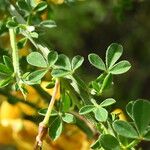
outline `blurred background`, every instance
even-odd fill
[[[113,95],[117,99],[121,101],[126,101],[134,99],[141,98],[149,99],[150,97],[149,87],[150,81],[150,19],[150,0],[85,0],[85,1],[73,3],[69,5],[64,4],[53,8],[54,13],[52,17],[56,20],[58,27],[50,31],[49,37],[46,41],[51,44],[52,49],[58,50],[63,52],[70,56],[77,54],[82,55],[87,58],[87,55],[92,52],[99,54],[105,60],[105,53],[107,48],[111,43],[115,42],[119,43],[123,46],[124,50],[123,54],[122,59],[126,59],[130,61],[132,65],[132,69],[127,73],[116,78],[115,80],[114,91]],[[86,67],[82,67],[82,74],[83,78],[89,81],[98,75],[99,71],[90,66],[88,62],[85,62]]]
[[[121,59],[126,59],[130,61],[132,65],[130,71],[125,74],[115,77],[114,78],[114,87],[109,91],[108,96],[114,97],[117,101],[116,107],[123,109],[125,105],[128,101],[140,98],[146,99],[150,99],[150,87],[149,89],[150,81],[150,0],[82,0],[78,1],[72,0],[65,0],[70,2],[68,4],[62,0],[58,6],[55,0],[48,0],[49,6],[49,10],[46,16],[56,21],[57,27],[48,31],[46,36],[41,34],[40,38],[53,49],[72,57],[78,54],[85,57],[85,61],[83,66],[79,72],[81,78],[88,82],[92,80],[99,75],[100,71],[92,67],[86,59],[89,53],[94,52],[101,56],[101,58],[105,59],[105,53],[108,46],[114,42],[121,44],[125,50]],[[0,143],[5,144],[12,144],[13,142],[26,136],[32,136],[29,143],[27,139],[25,143],[19,144],[19,150],[31,150],[30,144],[35,142],[33,137],[37,134],[37,129],[32,122],[17,120],[22,117],[22,112],[26,115],[26,119],[34,115],[33,110],[22,106],[13,107],[9,104],[3,103],[3,110],[9,109],[10,111],[5,112],[1,109],[1,118],[9,118],[9,115],[2,115],[2,114],[8,114],[16,110],[14,117],[18,122],[8,123],[18,131],[22,125],[25,129],[20,133],[10,138],[10,133],[14,129],[6,128],[0,126]],[[68,150],[77,150],[83,148],[82,150],[88,149],[87,139],[81,131],[76,132],[78,129],[70,126],[66,128],[72,128],[77,134],[72,141],[75,142],[79,137],[83,137],[84,144],[79,143],[78,147],[75,149],[69,146]],[[0,46],[0,58],[2,61],[2,55],[7,53],[4,48],[9,45],[5,42],[10,39],[1,33]],[[55,150],[63,149],[67,150],[63,145],[71,133],[67,133],[62,139],[52,145],[51,146]],[[1,18],[5,17],[5,6],[2,0],[0,3]],[[11,96],[6,93],[7,92],[0,91],[0,102]],[[32,95],[29,95],[29,99],[39,99],[38,94],[32,89],[30,89]],[[15,147],[4,146],[0,146],[0,150],[11,149],[15,149]],[[144,150],[149,150],[148,142],[143,145]],[[22,51],[22,62],[24,62],[26,54]],[[10,93],[18,98],[19,93]],[[29,127],[31,131],[31,125],[34,133],[30,134]],[[26,147],[21,147],[21,145],[26,143]],[[43,102],[40,106],[46,106]],[[61,141],[62,140],[63,144],[57,144]],[[7,135],[5,139],[3,135]],[[9,139],[13,141],[9,143]],[[19,141],[15,144],[21,143]],[[7,125],[7,122],[3,123]]]

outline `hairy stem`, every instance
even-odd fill
[[[19,61],[19,57],[17,45],[16,42],[17,44],[16,38],[15,29],[11,28],[9,29],[10,41],[10,42],[12,50],[12,56],[13,62],[14,72],[17,80],[18,82],[20,78],[20,74]]]

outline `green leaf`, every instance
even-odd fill
[[[48,71],[44,69],[41,70],[37,70],[33,72],[30,73],[27,77],[28,81],[32,83],[36,82],[42,79],[46,73]]]
[[[9,77],[11,76],[9,74],[5,74],[0,72],[0,81],[5,79]]]
[[[50,89],[54,87],[55,86],[55,82],[51,81],[53,82],[49,82],[46,87],[48,89]]]
[[[75,118],[72,114],[68,113],[65,113],[64,117],[63,115],[62,117],[63,121],[67,123],[75,123]]]
[[[71,104],[71,102],[70,98],[66,92],[63,92],[62,95],[62,109],[64,112],[68,112],[70,108]]]
[[[94,114],[96,119],[97,120],[101,122],[105,122],[106,121],[108,117],[108,113],[106,109],[101,107],[99,107],[94,110]]]
[[[7,28],[14,28],[18,26],[18,23],[14,22],[16,21],[10,20],[9,20],[6,25]]]
[[[95,135],[95,131],[93,131],[93,129],[89,126],[85,120],[83,120],[83,118],[81,116],[77,114],[77,115],[74,116],[76,120],[76,123],[75,121],[76,126],[80,128],[87,136],[89,139],[93,139]]]
[[[47,67],[47,64],[43,56],[38,52],[34,52],[30,53],[27,57],[27,62],[31,65],[39,67]]]
[[[104,63],[102,59],[96,54],[93,53],[88,55],[88,59],[91,64],[98,69],[102,70],[106,70],[105,64]]]
[[[40,115],[45,116],[47,112],[48,109],[46,108],[42,109],[41,108],[38,112]],[[51,116],[57,116],[58,114],[58,112],[56,110],[52,109]]]
[[[128,138],[138,138],[138,134],[131,124],[128,123],[128,122],[120,120],[118,120],[114,122],[113,125],[114,130],[120,135]]]
[[[107,74],[105,73],[102,74],[96,78],[96,81],[102,83],[102,82],[105,78]]]
[[[93,105],[87,105],[85,106],[84,106],[80,109],[79,114],[82,115],[92,112],[95,108],[95,106]]]
[[[100,86],[96,81],[92,81],[92,88],[97,92],[101,91],[100,90]]]
[[[126,107],[126,111],[129,116],[133,119],[133,109],[134,101],[130,101],[127,105]]]
[[[18,0],[17,3],[18,7],[22,10],[24,10],[26,14],[29,14],[31,10],[31,8],[28,3],[24,0]]]
[[[78,56],[73,57],[71,64],[72,66],[72,70],[75,70],[79,68],[82,64],[84,60],[84,57],[81,57],[80,55],[76,55]]]
[[[0,64],[0,73],[10,75],[12,74],[12,72],[8,67],[1,63]]]
[[[109,134],[104,134],[100,136],[100,143],[102,147],[106,150],[120,150],[120,146],[118,140],[113,136]]]
[[[60,117],[56,117],[58,118],[55,118],[53,122],[50,124],[48,134],[49,132],[49,135],[52,140],[56,140],[61,134],[63,129],[63,125],[62,121]]]
[[[9,77],[3,80],[0,80],[0,88],[2,88],[6,86],[11,82],[12,82],[13,78],[12,80],[12,77]]]
[[[53,69],[51,73],[52,76],[56,78],[61,77],[63,77],[69,75],[71,73],[69,71],[61,69]]]
[[[150,131],[148,131],[144,137],[144,140],[149,141],[150,141]]]
[[[4,63],[7,68],[9,68],[13,73],[14,68],[13,70],[13,66],[12,61],[8,56],[4,55],[3,58]]]
[[[71,71],[71,66],[69,58],[65,55],[64,54],[60,54],[58,57],[57,62],[56,60],[55,66],[59,68],[60,69],[62,69]]]
[[[51,28],[57,27],[56,23],[54,22],[56,21],[50,20],[45,20],[40,23],[40,27]]]
[[[120,45],[116,43],[112,43],[107,49],[106,54],[106,64],[107,68],[111,68],[115,63],[121,56],[123,52],[123,47]]]
[[[22,49],[26,44],[28,39],[26,37],[21,39],[20,39],[17,44],[18,49]]]
[[[122,74],[128,71],[131,67],[131,65],[128,61],[124,60],[122,61],[121,61],[113,66],[114,67],[111,67],[109,71],[110,73],[115,75],[118,74]]]
[[[112,98],[107,98],[107,99],[103,101],[100,105],[102,107],[110,106],[111,105],[117,102]]]
[[[39,3],[38,4],[34,9],[34,11],[40,12],[41,11],[42,11],[47,8],[47,3],[43,1]]]
[[[55,51],[51,51],[50,53],[49,51],[48,58],[47,57],[48,61],[49,67],[53,66],[57,60],[58,58],[58,53]]]
[[[101,147],[100,140],[100,136],[91,146],[91,148],[95,150],[96,149],[102,148]]]
[[[100,94],[106,89],[110,87],[112,84],[112,75],[111,74],[107,74],[104,79],[102,83],[101,89],[100,90]]]
[[[135,102],[133,106],[133,118],[135,122],[137,128],[141,136],[145,133],[145,131],[148,127],[148,126],[150,123],[150,102],[146,100],[139,100],[135,101]]]

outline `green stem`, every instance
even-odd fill
[[[128,146],[127,144],[126,149],[128,149],[136,146],[140,141],[139,140],[136,140],[132,141]]]
[[[53,108],[56,98],[56,95],[58,91],[60,82],[59,83],[59,79],[56,79],[55,85],[52,97],[51,98],[50,104],[49,104],[47,112],[43,121],[42,122],[43,125],[47,126],[49,121],[50,115],[51,117],[51,112]]]
[[[10,38],[10,42],[12,50],[12,56],[13,62],[14,72],[17,80],[19,83],[20,76],[22,75],[20,75],[19,60],[19,56],[18,51],[16,38],[15,29],[11,28],[9,30]]]

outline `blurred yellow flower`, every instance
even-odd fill
[[[64,3],[64,0],[47,0],[48,3],[52,2],[52,3],[56,4],[60,4]]]
[[[53,94],[53,88],[49,89],[46,88],[46,86],[47,86],[49,82],[47,81],[42,81],[41,86],[43,89],[51,95]],[[58,101],[60,98],[60,87],[59,85],[59,89],[57,93],[56,98]]]
[[[127,119],[123,111],[121,110],[123,109],[118,108],[116,109],[111,113],[117,115],[119,118],[119,120],[123,120],[126,121]]]

